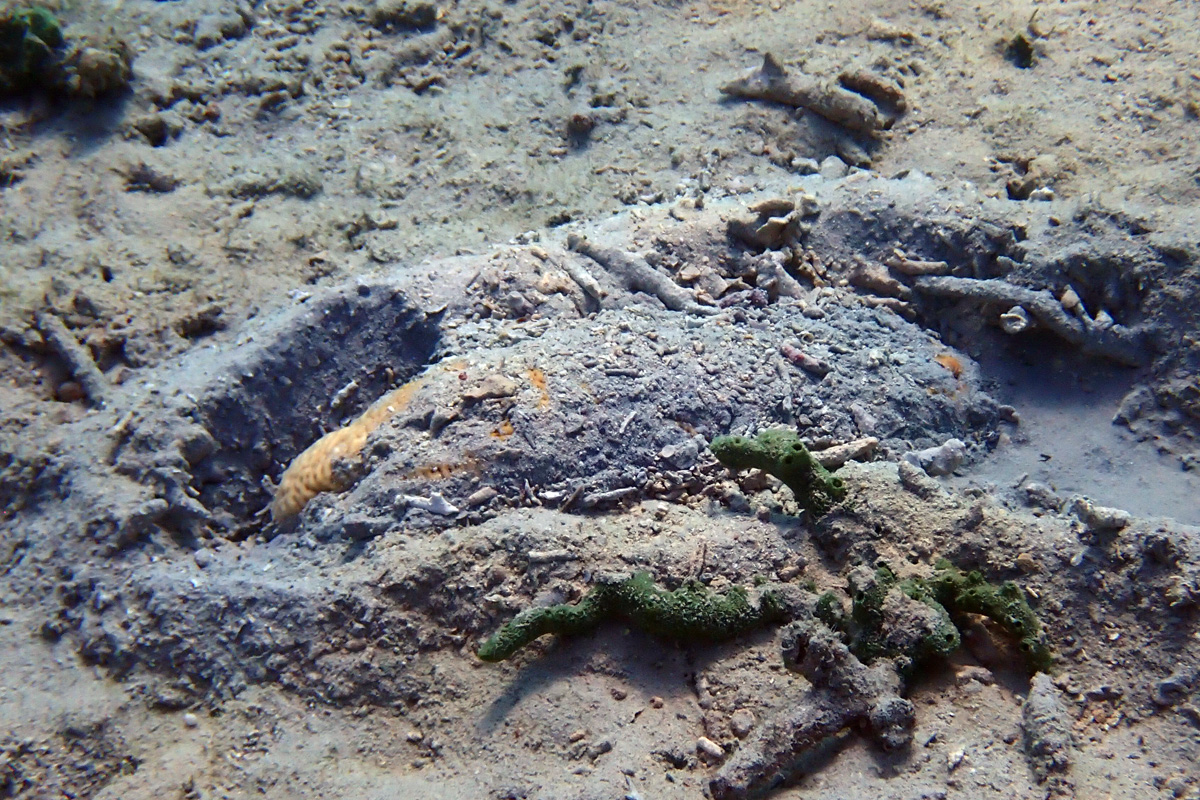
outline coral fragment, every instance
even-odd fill
[[[651,634],[678,640],[720,641],[729,639],[762,625],[782,621],[785,614],[782,600],[774,590],[761,589],[752,596],[745,588],[733,587],[723,594],[714,594],[698,581],[690,581],[672,592],[656,587],[648,573],[640,572],[620,582],[597,583],[576,605],[564,604],[527,609],[519,614],[479,647],[478,656],[483,661],[500,661],[508,658],[527,644],[546,634],[575,635],[591,631],[603,622],[612,619],[624,620]]]
[[[778,429],[761,431],[755,439],[741,436],[720,436],[713,439],[709,448],[720,462],[731,469],[759,469],[778,478],[792,490],[799,505],[816,517],[822,516],[845,497],[846,491],[843,481],[835,476],[815,459],[794,431]]]
[[[285,521],[297,515],[313,497],[322,492],[343,490],[347,488],[345,480],[338,476],[335,464],[338,460],[355,458],[359,455],[370,433],[395,414],[406,408],[422,384],[422,378],[407,383],[384,396],[348,425],[324,435],[296,457],[282,475],[270,507],[272,518],[277,523]]]

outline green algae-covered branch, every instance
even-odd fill
[[[735,586],[723,593],[713,593],[698,581],[689,581],[673,592],[657,587],[648,573],[640,572],[620,582],[597,583],[577,604],[562,604],[528,609],[520,613],[480,647],[478,655],[481,660],[493,662],[506,659],[523,647],[545,634],[575,635],[589,632],[608,620],[625,621],[648,633],[680,641],[723,641],[762,626],[783,621],[786,616],[782,599],[770,587],[751,591]]]
[[[795,431],[768,428],[753,438],[731,435],[715,437],[709,446],[715,457],[729,469],[758,469],[776,477],[791,489],[799,505],[814,517],[821,517],[846,497],[845,483],[820,464],[808,450]]]

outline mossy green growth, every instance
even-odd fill
[[[816,618],[832,629],[838,631],[848,631],[848,621],[843,607],[837,595],[832,592],[826,592],[820,595],[815,605],[813,613]]]
[[[709,447],[718,460],[730,469],[759,469],[776,477],[791,489],[799,505],[816,517],[822,516],[846,496],[845,483],[820,464],[807,449],[796,432],[778,429],[769,429],[761,432],[753,439],[742,436],[721,436],[714,438]]]
[[[883,657],[901,658],[911,668],[931,660],[947,658],[961,645],[961,637],[947,610],[920,579],[898,580],[894,572],[884,563],[875,570],[873,582],[860,587],[851,582],[852,608],[847,628],[851,636],[851,650],[866,664]],[[894,590],[927,607],[923,631],[920,627],[905,630],[896,627],[894,621],[889,620],[885,606],[889,594]]]
[[[1020,587],[1012,581],[997,586],[987,582],[979,572],[964,573],[944,559],[935,564],[936,573],[928,582],[929,588],[940,602],[953,612],[981,614],[993,620],[1017,640],[1031,671],[1047,672],[1052,668],[1053,658],[1040,622],[1026,600]]]
[[[656,587],[648,573],[641,572],[622,582],[596,584],[576,605],[566,604],[528,609],[520,613],[483,644],[477,652],[481,660],[493,662],[506,659],[526,645],[545,634],[573,635],[589,632],[607,620],[624,620],[651,634],[682,641],[719,641],[729,639],[758,627],[783,621],[785,614],[780,598],[768,588],[762,589],[757,603],[752,603],[745,588],[734,587],[722,594],[714,593],[697,581],[690,581],[672,592]]]
[[[46,72],[52,70],[55,63],[55,50],[62,47],[64,40],[60,24],[54,15],[46,9],[38,7],[12,9],[0,12],[0,94],[32,88],[47,81]]]

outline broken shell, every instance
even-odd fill
[[[811,217],[819,215],[820,209],[818,201],[815,195],[807,192],[802,192],[796,196],[798,213],[802,217]]]
[[[768,243],[773,247],[777,247],[782,246],[784,233],[789,221],[788,217],[771,217],[762,225],[757,229],[756,233],[760,240]]]
[[[1022,306],[1013,306],[1011,309],[1000,316],[1000,324],[1002,329],[1007,333],[1013,335],[1020,333],[1029,328],[1031,321],[1027,311]]]
[[[459,509],[447,500],[438,492],[434,492],[428,498],[410,495],[401,495],[400,500],[406,507],[421,509],[437,515],[447,516],[457,514]]]

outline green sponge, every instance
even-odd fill
[[[869,581],[860,587],[852,576],[851,584],[853,603],[850,617],[854,633],[850,649],[867,664],[880,657],[902,657],[912,668],[930,660],[947,658],[960,646],[961,638],[946,608],[938,602],[923,581],[916,579],[900,581],[887,564],[880,564]],[[896,591],[925,607],[924,617],[920,619],[908,614],[907,625],[896,628],[896,619],[889,619],[887,608],[889,593]]]
[[[55,49],[62,47],[64,40],[60,25],[54,15],[44,8],[35,7],[13,10],[0,14],[0,93],[23,90],[35,85],[43,78],[42,74],[53,62]]]
[[[981,614],[992,619],[1017,640],[1031,670],[1049,672],[1052,666],[1053,658],[1039,620],[1026,600],[1022,591],[1016,583],[1009,581],[997,586],[986,582],[979,572],[964,573],[944,559],[935,564],[936,573],[928,582],[929,587],[940,602],[953,612]]]
[[[768,428],[753,439],[741,436],[721,436],[714,438],[709,447],[719,461],[731,469],[759,469],[776,477],[791,489],[799,505],[815,517],[821,517],[846,496],[846,490],[843,481],[817,462],[794,431]]]
[[[769,589],[763,589],[756,602],[752,602],[746,590],[737,586],[722,594],[713,593],[697,581],[690,581],[672,592],[655,586],[648,573],[640,572],[621,582],[596,584],[576,605],[564,604],[528,609],[519,614],[479,648],[478,657],[485,661],[502,661],[545,633],[571,635],[589,632],[606,620],[624,620],[649,633],[677,640],[719,641],[729,639],[760,626],[782,621],[785,615],[781,599]]]
[[[886,564],[879,563],[874,571],[861,568],[851,573],[849,583],[852,606],[848,615],[835,594],[828,592],[818,598],[813,613],[815,617],[844,635],[852,651],[866,664],[882,657],[898,658],[903,672],[910,672],[922,663],[949,657],[960,645],[961,637],[952,617],[965,613],[980,614],[993,620],[1018,641],[1030,672],[1049,672],[1054,662],[1040,623],[1017,584],[1009,581],[998,586],[986,582],[979,572],[964,573],[944,559],[935,564],[935,574],[930,579],[912,578],[900,580]],[[896,603],[893,593],[898,593],[927,607],[921,615]]]

